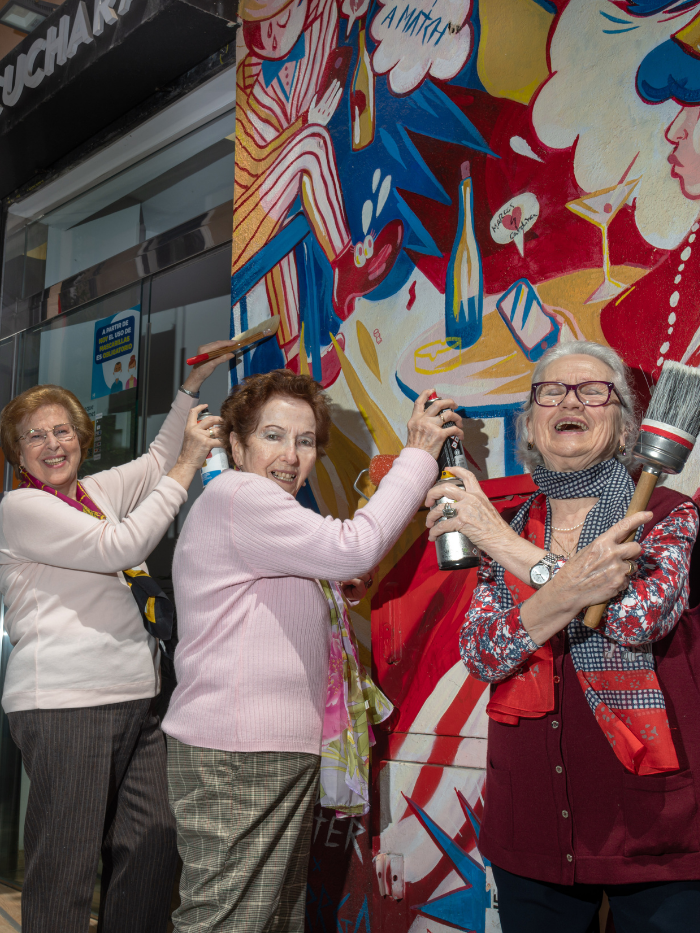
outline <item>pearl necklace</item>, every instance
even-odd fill
[[[581,527],[585,522],[585,518],[582,522],[570,528],[559,528],[552,526],[552,531],[565,532],[570,532],[575,530]]]

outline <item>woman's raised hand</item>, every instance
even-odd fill
[[[168,476],[174,479],[187,490],[198,468],[201,468],[208,454],[211,449],[224,446],[223,441],[218,438],[218,426],[222,421],[222,417],[210,415],[198,422],[197,417],[198,413],[206,409],[206,403],[192,407],[188,414],[181,451],[175,466],[169,471]]]
[[[194,392],[198,391],[203,383],[213,372],[218,366],[232,359],[234,354],[232,353],[220,356],[202,363],[197,364],[193,366],[184,383],[184,387]],[[232,344],[234,341],[219,340],[198,347],[197,355],[208,353],[212,351]]]
[[[463,488],[449,482],[442,482],[432,488],[428,493],[425,504],[431,510],[426,519],[426,525],[430,530],[429,539],[433,540],[447,532],[459,531],[466,535],[476,546],[490,553],[502,539],[511,539],[515,534],[483,492],[475,476],[468,470],[453,466],[449,471],[465,484]],[[434,507],[437,500],[443,496],[453,500],[457,516],[440,521],[443,517],[443,505]]]
[[[634,562],[642,552],[641,546],[636,541],[626,542],[626,538],[635,530],[653,518],[653,512],[643,511],[622,519],[571,558],[547,586],[566,594],[575,609],[574,615],[588,606],[607,602],[628,588],[630,577],[630,561]]]
[[[435,400],[426,410],[425,405],[433,389],[423,391],[414,404],[413,412],[408,424],[407,440],[406,447],[426,450],[436,459],[437,458],[448,436],[457,436],[463,440],[462,417],[452,410],[445,414],[444,420],[440,415],[441,411],[454,408],[455,402],[450,399]],[[443,421],[451,421],[455,423],[452,428],[444,428]]]
[[[374,581],[374,576],[378,570],[378,566],[371,571],[356,578],[340,583],[342,593],[346,600],[353,603],[358,602],[364,597],[372,586]]]

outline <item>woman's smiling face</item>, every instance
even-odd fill
[[[309,404],[302,400],[289,397],[277,396],[270,399],[261,410],[257,426],[245,445],[231,432],[230,439],[234,462],[240,470],[269,478],[295,497],[313,468],[317,457],[315,416]]]
[[[32,429],[46,433],[46,444],[38,447],[30,447],[25,440],[19,442],[20,450],[20,464],[41,482],[54,487],[68,495],[72,484],[76,480],[82,454],[79,439],[75,433],[70,441],[57,441],[50,429],[59,424],[70,423],[70,415],[62,405],[49,404],[43,406],[22,421],[19,427],[19,436],[26,435]]]
[[[584,405],[572,390],[557,407],[544,407],[534,404],[527,422],[528,439],[540,452],[548,469],[563,472],[582,470],[612,457],[620,444],[625,444],[622,429],[621,404],[614,391],[607,405],[594,407]],[[591,356],[581,354],[564,356],[548,365],[540,380],[577,384],[587,381],[612,382],[614,374],[606,364]]]

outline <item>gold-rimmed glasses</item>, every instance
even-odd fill
[[[60,423],[47,431],[40,429],[31,429],[25,434],[20,436],[17,440],[24,440],[27,447],[32,448],[38,448],[44,446],[47,441],[48,435],[50,432],[59,443],[68,442],[74,439],[76,435],[76,431],[74,425],[67,423]]]

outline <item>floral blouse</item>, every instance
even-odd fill
[[[689,591],[688,571],[691,553],[698,533],[698,512],[690,502],[683,502],[653,528],[642,542],[642,553],[637,561],[638,568],[625,592],[610,602],[605,623],[605,635],[623,646],[630,647],[658,641],[667,635],[675,626],[688,603]],[[484,553],[478,573],[478,582],[460,634],[460,654],[470,674],[482,681],[498,682],[506,679],[540,647],[528,634],[521,621],[520,606],[504,609],[495,593],[495,573],[492,559]],[[562,558],[555,572],[566,562]]]

